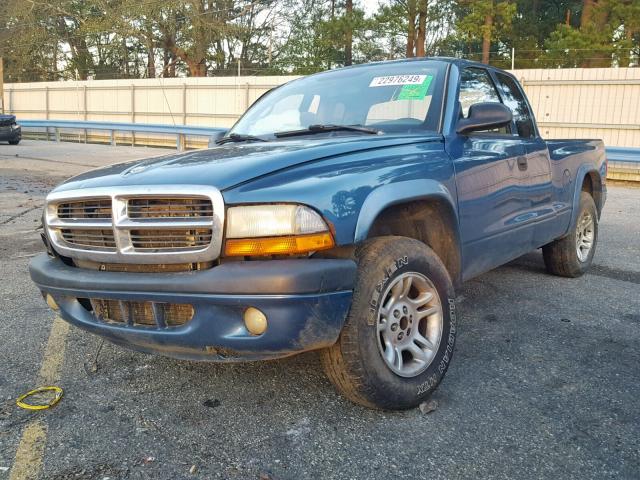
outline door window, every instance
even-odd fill
[[[503,94],[504,104],[512,110],[517,130],[517,134],[523,138],[531,138],[535,137],[535,130],[532,115],[525,99],[524,95],[514,79],[501,73],[496,73],[500,88]]]
[[[470,67],[463,70],[461,74],[459,100],[461,108],[461,114],[464,118],[468,117],[469,108],[473,105],[479,103],[490,102],[501,103],[497,90],[487,71],[481,68],[476,68]],[[492,133],[507,134],[511,129],[507,126],[483,132],[486,133]]]

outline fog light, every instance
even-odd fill
[[[49,307],[53,310],[55,311],[59,311],[59,307],[55,300],[54,299],[50,294],[47,294],[46,297],[46,302]]]
[[[249,307],[244,314],[244,319],[245,325],[248,331],[253,335],[261,335],[266,331],[267,327],[267,319],[264,313],[257,309],[253,307]]]

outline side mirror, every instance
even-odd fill
[[[215,147],[217,141],[224,137],[228,131],[229,130],[220,130],[209,137],[209,141],[208,146],[210,148]]]
[[[456,133],[464,135],[474,131],[490,130],[502,127],[511,123],[513,118],[513,114],[509,108],[500,103],[490,102],[485,102],[472,105],[469,109],[468,117],[459,120]]]

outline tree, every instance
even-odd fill
[[[416,31],[415,49],[415,53],[417,57],[425,57],[426,28],[427,20],[428,4],[427,0],[419,0],[417,5],[418,17],[418,25]]]
[[[379,9],[367,15],[362,7],[372,0],[4,0],[0,4],[0,51],[5,61],[5,75],[8,81],[192,76],[217,75],[235,75],[239,63],[243,73],[307,73],[361,62],[429,55],[465,56],[503,67],[509,67],[511,49],[516,48],[516,67],[565,66],[637,66],[640,59],[640,0],[379,0]]]
[[[456,25],[460,36],[468,43],[477,43],[478,39],[481,39],[481,47],[482,51],[481,62],[489,64],[492,41],[509,34],[511,32],[512,24],[516,11],[516,4],[509,0],[498,1],[494,0],[466,0],[459,2],[463,8],[464,15],[460,16]]]
[[[416,28],[417,0],[407,0],[407,26],[408,24],[407,32],[406,57],[411,57],[415,56]]]
[[[350,65],[361,60],[361,52],[373,52],[371,34],[372,22],[366,19],[364,12],[355,2],[344,1],[344,4],[333,1],[303,0],[298,1],[293,0],[294,4],[302,3],[303,8],[293,8],[289,10],[290,28],[281,46],[275,67],[281,71],[293,73],[311,73],[337,66]]]
[[[639,50],[638,34],[640,26],[640,0],[583,0],[579,17],[580,21],[579,25],[558,25],[545,42],[546,53],[543,58],[546,65],[568,67],[609,67],[613,65],[629,66],[634,57],[637,61]]]
[[[352,50],[353,44],[353,27],[352,23],[353,11],[353,0],[346,0],[345,5],[345,18],[346,22],[345,35],[345,60],[344,64],[347,66],[352,65],[353,61],[353,54]]]

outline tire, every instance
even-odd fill
[[[569,234],[542,247],[544,260],[547,271],[552,274],[565,277],[574,278],[581,276],[587,271],[591,264],[596,250],[598,235],[598,215],[595,203],[591,195],[586,192],[581,192],[578,214]],[[584,246],[590,236],[590,246],[587,252]],[[579,255],[578,251],[578,242],[583,246]],[[586,233],[589,229],[589,219],[591,219],[590,234]]]
[[[18,145],[20,141],[21,140],[11,140],[7,142],[11,145]]]
[[[436,254],[423,243],[409,238],[388,236],[377,238],[363,244],[357,251],[358,271],[351,309],[337,343],[321,352],[321,360],[327,375],[338,391],[353,402],[371,408],[392,410],[414,408],[429,397],[443,379],[452,357],[456,336],[456,318],[453,286],[447,270]],[[418,345],[422,352],[417,356],[410,352],[417,351],[408,342]],[[385,340],[399,343],[390,350]],[[384,307],[390,306],[387,318],[383,317]],[[407,289],[406,285],[411,285],[406,295],[396,293]],[[403,302],[410,307],[404,311]],[[392,312],[398,313],[399,317],[392,317]],[[413,308],[423,301],[422,307]],[[399,341],[400,333],[405,335]],[[410,347],[414,350],[400,350]]]

